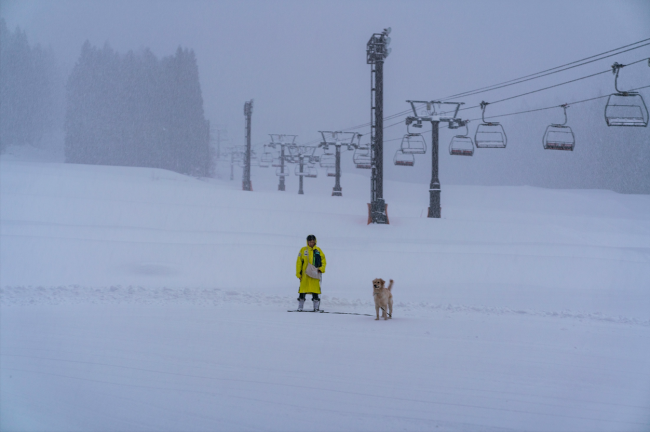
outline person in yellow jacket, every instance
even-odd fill
[[[299,302],[298,311],[302,311],[304,305],[306,294],[312,294],[312,298],[314,311],[318,311],[320,304],[319,294],[321,293],[320,284],[322,275],[325,271],[326,263],[326,259],[322,250],[316,246],[316,237],[310,234],[307,238],[307,246],[303,247],[299,252],[296,264],[296,275],[300,282],[298,302]],[[308,275],[307,269],[310,263],[313,265],[317,272],[316,274]],[[317,274],[318,278],[312,277]]]

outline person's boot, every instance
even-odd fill
[[[305,299],[298,299],[299,303],[298,307],[298,311],[303,311],[303,310]]]
[[[313,302],[314,312],[319,311],[320,300],[313,300]]]

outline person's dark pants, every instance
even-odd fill
[[[312,296],[312,301],[316,300],[320,300],[319,295],[316,293],[310,293]],[[299,293],[298,301],[299,300],[305,300],[306,298],[306,294],[308,293]]]

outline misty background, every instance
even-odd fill
[[[198,158],[211,157],[217,133],[229,139],[222,146],[245,144],[243,104],[253,98],[252,143],[260,149],[271,133],[297,134],[300,144],[316,144],[320,139],[319,130],[355,130],[365,135],[361,142],[368,142],[369,127],[350,128],[370,121],[370,66],[366,64],[366,43],[372,34],[391,26],[392,52],[384,64],[384,112],[387,116],[407,110],[406,99],[438,99],[535,73],[650,38],[650,4],[646,1],[351,1],[3,1],[0,5],[3,26],[2,109],[23,120],[37,111],[44,122],[27,124],[24,142],[4,136],[9,127],[3,119],[3,152],[9,143],[50,149],[63,156],[66,118],[73,110],[70,93],[72,75],[78,69],[84,48],[111,53],[121,65],[146,60],[163,75],[163,64],[183,53],[194,61],[200,94],[184,106],[170,104],[178,111],[159,116],[138,111],[162,129],[168,120],[191,130],[209,127],[209,138],[200,133],[195,138]],[[562,108],[494,118],[502,124],[508,136],[507,149],[477,149],[472,158],[448,156],[447,147],[455,131],[440,128],[440,182],[444,184],[527,185],[557,188],[600,188],[629,193],[650,193],[650,128],[607,127],[604,117],[606,97],[571,106],[566,112],[577,141],[574,152],[549,151],[542,148],[542,138],[547,125],[564,121]],[[595,98],[615,92],[613,74],[603,74],[489,106],[485,116],[498,116]],[[626,65],[650,57],[650,46],[646,45],[587,65],[501,89],[456,99],[469,107],[526,93],[608,70],[615,61]],[[424,184],[430,177],[430,154],[418,156],[414,168],[392,166],[392,158],[406,132],[402,117],[384,121],[385,177]],[[115,110],[132,126],[119,129],[130,137],[143,135],[139,166],[149,166],[155,158],[157,144],[166,138],[145,131],[145,121],[135,121],[128,111],[138,112],[135,101],[127,110],[118,100]],[[41,81],[20,73],[26,91],[8,96],[19,87],[10,85],[7,73],[11,68],[5,57],[9,41],[29,50],[27,66]],[[640,62],[620,70],[619,89],[631,89],[650,85],[650,64]],[[221,163],[215,167],[167,167],[193,175],[213,175],[225,178],[230,167]],[[469,132],[472,137],[481,116],[479,108],[463,110],[462,117],[470,119]],[[343,172],[355,170],[350,153],[343,155]],[[178,87],[162,83],[156,92],[171,92]],[[92,163],[124,164],[109,157]],[[136,81],[143,82],[151,69],[144,68]],[[650,88],[639,90],[648,105]],[[101,117],[79,110],[100,125]],[[97,75],[90,75],[88,87],[93,90]],[[106,133],[114,133],[118,126],[111,124]],[[94,106],[106,106],[98,96]],[[185,134],[175,142],[189,142]],[[191,110],[186,122],[178,119]]]

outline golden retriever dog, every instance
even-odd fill
[[[388,288],[385,287],[385,281],[380,278],[373,279],[373,296],[375,304],[376,314],[376,320],[379,320],[379,313],[380,307],[383,311],[382,315],[385,320],[392,318],[393,306],[393,298],[392,293],[393,281],[391,278]]]

